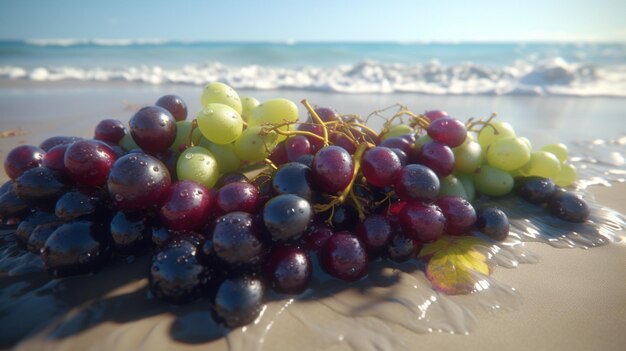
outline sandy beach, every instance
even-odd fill
[[[447,333],[414,333],[397,325],[388,326],[405,349],[462,350],[626,350],[626,241],[590,249],[557,249],[541,243],[525,243],[525,248],[537,256],[538,263],[521,265],[513,270],[498,266],[493,275],[494,280],[515,288],[520,298],[518,306],[500,310],[472,309],[477,324],[468,335],[451,335]],[[145,298],[146,278],[140,264],[149,258],[141,257],[127,271],[119,261],[92,277],[71,278],[47,298],[67,294],[55,307],[40,313],[28,309],[29,301],[56,303],[52,300],[30,300],[33,296],[20,300],[21,306],[10,306],[10,300],[0,301],[0,348],[23,350],[104,350],[113,349],[146,350],[197,349],[244,349],[245,344],[229,344],[225,338],[213,338],[202,333],[207,316],[198,317],[196,309],[207,307],[201,303],[173,308]],[[348,95],[294,90],[288,91],[239,91],[241,96],[252,95],[261,100],[279,96],[298,101],[305,97],[312,103],[336,107],[340,112],[364,114],[399,102],[418,112],[434,108],[444,109],[457,118],[484,117],[494,112],[515,126],[520,135],[527,136],[536,144],[620,137],[626,135],[626,125],[623,121],[626,100],[617,98],[540,97],[532,96],[442,96],[406,94],[369,95]],[[138,85],[130,83],[44,83],[0,81],[0,131],[22,129],[19,135],[0,139],[0,159],[17,144],[37,144],[47,137],[57,135],[92,136],[95,124],[102,118],[117,118],[126,122],[137,107],[150,104],[165,93],[177,93],[188,102],[191,117],[198,111],[200,90],[198,86]],[[308,326],[298,319],[298,313],[288,313],[276,320],[262,343],[254,347],[265,350],[312,350],[321,347],[331,350],[347,350],[355,346],[344,342],[316,341]],[[35,273],[20,277],[0,277],[0,297],[43,291],[48,278],[44,273]],[[588,197],[605,206],[626,214],[626,184],[614,184],[611,188],[596,186],[590,188]],[[71,318],[86,306],[96,306],[92,315],[70,323]],[[306,301],[295,301],[290,308],[303,313],[315,313]],[[9,328],[10,318],[24,318]],[[66,322],[63,332],[55,331],[55,327]],[[343,325],[341,332],[349,333],[351,325]],[[355,294],[359,292],[347,289],[340,294]],[[18,307],[25,309],[22,316],[17,315]],[[22,278],[25,286],[15,287]],[[0,180],[7,180],[3,171]]]

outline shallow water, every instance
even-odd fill
[[[419,261],[401,264],[378,261],[371,264],[369,276],[353,284],[340,283],[318,272],[309,291],[295,298],[272,295],[256,322],[246,327],[228,331],[214,322],[207,301],[201,300],[185,306],[169,306],[150,297],[147,290],[146,274],[151,258],[142,256],[129,260],[118,258],[97,274],[53,280],[43,270],[37,256],[16,249],[10,229],[0,232],[1,255],[0,264],[0,348],[20,342],[18,349],[38,349],[63,350],[78,339],[95,349],[121,349],[154,350],[167,349],[173,344],[190,346],[209,345],[232,350],[269,350],[290,328],[289,323],[297,323],[306,328],[307,335],[298,335],[298,343],[314,349],[325,349],[340,344],[355,350],[374,350],[385,349],[408,350],[415,348],[404,343],[398,332],[418,334],[438,332],[442,333],[467,334],[480,327],[479,311],[520,310],[523,298],[517,290],[490,277],[478,277],[472,294],[449,296],[434,290],[423,272],[424,263]],[[625,240],[626,217],[622,214],[607,208],[588,197],[591,213],[590,222],[583,224],[573,224],[554,218],[543,208],[511,196],[499,199],[481,199],[481,205],[495,204],[509,215],[512,224],[510,237],[503,243],[488,242],[483,249],[494,269],[514,268],[522,264],[538,262],[537,258],[526,249],[525,242],[538,241],[560,248],[589,248]],[[585,194],[585,186],[623,181],[625,138],[613,141],[580,143],[572,149],[573,159],[580,169],[581,178],[576,191]],[[98,339],[98,346],[90,345],[89,340]]]

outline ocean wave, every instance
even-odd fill
[[[146,45],[161,45],[169,43],[170,41],[162,39],[108,39],[104,38],[100,39],[69,39],[59,38],[57,39],[28,39],[23,41],[26,45],[43,46],[54,46],[65,47],[89,45],[98,46],[123,46]]]
[[[30,69],[13,66],[0,67],[0,79],[9,80],[53,81],[121,81],[154,84],[183,84],[202,85],[212,81],[222,81],[238,89],[266,90],[291,89],[324,91],[346,93],[414,93],[444,95],[549,95],[572,96],[605,96],[626,97],[626,66],[598,66],[568,62],[561,58],[537,62],[518,61],[505,67],[492,67],[468,63],[446,66],[437,61],[411,65],[365,61],[352,65],[340,65],[329,67],[282,68],[254,65],[235,67],[216,62],[197,65],[187,65],[177,68],[163,68],[159,66],[140,66],[115,69],[103,68],[55,67],[39,67]]]

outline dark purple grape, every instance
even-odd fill
[[[279,143],[278,143],[272,151],[268,157],[272,162],[277,167],[282,165],[288,162],[287,149],[286,151],[285,142],[283,141]]]
[[[309,257],[306,251],[294,246],[275,246],[269,254],[265,267],[265,274],[273,288],[277,293],[292,294],[300,294],[306,290],[311,279],[312,271],[312,265]]]
[[[397,177],[402,168],[400,160],[392,150],[386,147],[374,147],[365,152],[361,161],[361,166],[362,172],[368,183],[378,187],[383,187],[392,185]]]
[[[408,155],[404,152],[401,150],[396,148],[392,148],[391,151],[393,151],[395,153],[399,160],[402,167],[406,166],[408,162]]]
[[[533,176],[530,177],[521,177],[515,178],[515,191],[518,196],[529,202],[536,204],[541,204],[546,202],[554,192],[556,187],[552,180],[548,178]]]
[[[470,203],[461,197],[453,196],[444,196],[435,201],[435,204],[440,208],[446,219],[446,228],[445,233],[453,235],[462,235],[467,234],[470,229],[474,226],[477,218],[475,210]]]
[[[386,248],[392,236],[392,227],[389,221],[385,216],[378,214],[374,214],[367,217],[357,225],[355,232],[356,235],[364,245],[368,253],[370,259],[378,257]]]
[[[319,189],[332,194],[337,194],[342,192],[349,184],[353,176],[354,168],[354,164],[352,159],[346,150],[337,146],[330,146],[322,148],[318,151],[314,158],[312,168],[312,179]]]
[[[148,106],[142,108],[134,114],[129,123],[131,136],[138,146],[148,153],[154,153],[165,150],[174,142],[176,135],[176,121],[169,111],[161,107],[155,106]]]
[[[407,155],[411,153],[412,147],[411,143],[405,138],[401,137],[392,137],[386,139],[380,143],[379,147],[386,147],[391,149],[396,148],[401,150]]]
[[[193,231],[202,228],[207,222],[213,206],[212,193],[203,185],[190,180],[184,180],[172,184],[169,193],[165,198],[164,203],[160,209],[160,217],[163,224],[170,229],[176,231]]]
[[[29,205],[25,201],[18,197],[16,192],[14,182],[9,180],[7,187],[0,197],[0,218],[5,219],[5,220],[10,218],[19,217],[28,214],[30,210]]]
[[[200,297],[208,286],[212,281],[212,272],[198,261],[198,249],[195,242],[183,237],[171,241],[159,252],[153,256],[148,278],[151,292],[158,298],[167,302],[175,304],[183,304],[194,300]]]
[[[312,167],[313,163],[314,156],[312,155],[302,155],[295,160],[295,162],[300,163],[310,168]]]
[[[301,135],[297,135],[290,138],[285,141],[285,148],[287,155],[287,162],[294,162],[301,156],[305,155],[309,155],[312,153],[312,149],[310,143],[306,137]]]
[[[259,201],[260,193],[257,187],[247,182],[234,182],[224,186],[218,190],[215,200],[216,211],[221,214],[238,211],[246,212],[251,214],[256,213],[260,205]]]
[[[445,177],[451,174],[455,163],[454,155],[451,149],[447,145],[434,141],[427,141],[418,151],[415,158],[415,162],[426,166],[432,169],[436,173],[438,177]]]
[[[94,139],[115,144],[118,144],[122,137],[128,133],[125,126],[121,121],[113,119],[104,119],[98,123],[95,129],[94,135]]]
[[[392,237],[387,247],[387,257],[392,261],[401,263],[406,261],[416,256],[421,249],[421,245],[416,241],[408,237],[404,234],[400,232],[396,232]]]
[[[183,99],[175,95],[169,94],[171,95],[165,95],[161,97],[156,101],[155,105],[163,108],[170,112],[176,121],[181,121],[186,120],[188,112],[186,103]]]
[[[102,210],[103,207],[102,200],[95,196],[74,190],[66,193],[57,200],[55,208],[55,215],[64,221],[68,221],[88,216],[93,216]]]
[[[26,171],[15,180],[15,189],[18,196],[32,207],[48,209],[54,208],[54,204],[59,197],[66,192],[67,186],[63,183],[59,174],[51,169],[44,167],[36,167]]]
[[[263,221],[273,240],[278,241],[294,240],[300,237],[306,229],[312,219],[313,213],[311,206],[306,200],[298,196],[290,194],[279,195],[268,201],[265,205],[263,211]]]
[[[157,159],[146,154],[129,154],[122,157],[115,162],[110,172],[107,183],[107,188],[111,198],[118,209],[128,211],[141,210],[161,206],[167,197],[171,184],[171,180],[169,172],[163,163]]]
[[[477,217],[476,224],[477,229],[493,240],[498,241],[502,241],[506,239],[509,233],[510,224],[508,218],[504,212],[499,209],[493,207],[489,207],[481,210]]]
[[[50,150],[54,147],[60,145],[68,145],[76,141],[82,140],[82,138],[73,136],[55,136],[47,139],[42,142],[39,147],[46,152]]]
[[[443,235],[446,225],[446,219],[439,207],[431,205],[427,205],[417,202],[409,202],[401,209],[398,217],[405,236],[411,239],[417,240],[424,243],[434,241]]]
[[[29,145],[21,145],[12,149],[8,154],[4,162],[4,168],[8,177],[14,180],[27,170],[33,168],[42,166],[45,151],[37,147]]]
[[[22,221],[17,228],[15,232],[15,237],[18,244],[22,247],[26,247],[30,237],[34,229],[38,226],[43,224],[58,223],[56,224],[63,222],[53,214],[48,212],[36,211]]]
[[[264,287],[262,282],[258,279],[251,276],[239,276],[241,277],[228,278],[221,283],[216,293],[214,302],[216,317],[228,327],[233,328],[244,326],[253,322],[258,316],[263,305]]]
[[[63,224],[50,235],[43,248],[41,257],[45,267],[52,274],[56,277],[62,277],[72,275],[90,273],[95,271],[104,265],[110,256],[110,240],[103,226],[98,223],[89,221],[79,221]]]
[[[290,162],[279,167],[272,179],[272,188],[276,194],[291,194],[296,195],[309,201],[313,198],[314,191],[312,188],[310,179],[312,174],[310,168],[300,163],[294,162]]]
[[[212,237],[213,249],[217,258],[228,265],[232,268],[243,267],[252,267],[260,263],[264,257],[265,253],[265,247],[260,237],[255,223],[251,214],[243,212],[232,212],[216,219],[212,231]]]
[[[298,126],[298,130],[303,131],[309,132],[313,134],[317,135],[323,138],[324,134],[322,125],[310,123],[306,123]],[[324,140],[318,138],[310,136],[305,136],[308,140],[310,144],[311,148],[311,153],[313,154],[315,153],[324,146]]]
[[[327,225],[323,223],[312,223],[309,227],[305,234],[304,239],[306,249],[310,251],[317,251],[322,248],[328,239],[329,238],[334,235],[333,230]]]
[[[408,201],[414,201],[431,202],[435,200],[440,190],[440,183],[439,179],[433,170],[425,166],[416,164],[409,164],[401,169],[395,180],[395,189],[396,193],[401,200]]]
[[[446,117],[435,119],[428,127],[427,130],[428,135],[435,141],[439,142],[452,148],[462,145],[467,136],[467,131],[464,124],[457,119]]]
[[[447,112],[446,111],[438,110],[430,110],[432,111],[427,111],[423,114],[432,121],[434,121],[441,118],[448,118],[449,116]]]
[[[340,117],[338,113],[335,109],[328,107],[316,107],[314,110],[315,112],[322,121],[325,122],[337,121]],[[311,116],[308,117],[312,118]]]
[[[65,166],[64,162],[65,152],[70,145],[66,144],[55,146],[48,151],[45,155],[42,162],[42,166],[49,168],[57,172],[64,177],[68,177],[70,176],[69,172]]]
[[[413,148],[416,141],[416,134],[414,133],[407,133],[409,134],[404,134],[399,136],[399,138],[402,138],[408,141],[411,147],[412,148]],[[407,153],[408,155],[408,152]]]
[[[347,231],[337,232],[337,233],[329,238],[319,252],[320,263],[325,272],[338,279],[346,281],[355,281],[361,279],[367,274],[368,260],[368,255],[363,243],[353,234]]]
[[[116,154],[109,146],[102,142],[93,140],[82,140],[75,142],[68,147],[65,153],[64,160],[64,164],[73,179],[77,182],[81,184],[93,186],[101,186],[105,184],[110,170],[117,158]]]
[[[165,246],[165,244],[175,237],[175,233],[166,228],[160,221],[156,220],[151,223],[151,239],[153,248],[160,248]]]
[[[340,205],[336,205],[332,211],[332,209],[318,214],[319,217],[325,220],[330,217],[331,219],[331,225],[334,230],[337,231],[353,230],[358,222],[359,219],[357,210],[353,206],[346,204],[342,204]]]
[[[27,250],[37,255],[41,254],[41,252],[46,242],[50,236],[57,228],[64,223],[58,222],[54,222],[50,223],[41,224],[35,227],[28,238],[28,241],[26,245]]]
[[[177,179],[176,173],[177,162],[180,155],[179,153],[170,149],[165,150],[160,152],[157,152],[152,155],[164,164],[168,170],[172,181],[176,181]]]
[[[588,220],[590,214],[588,205],[583,198],[574,193],[566,191],[555,191],[548,201],[547,206],[548,210],[554,215],[563,220],[571,222],[584,222]]]
[[[351,140],[342,132],[332,132],[329,136],[330,143],[335,146],[340,147],[347,151],[351,155],[355,153],[357,149],[357,145]]]
[[[221,176],[216,183],[214,187],[218,189],[228,184],[238,182],[249,182],[249,179],[244,174],[236,172],[230,172],[232,173],[227,173]]]
[[[136,212],[123,212],[119,211],[112,217],[110,224],[110,231],[115,251],[124,254],[131,254],[139,252],[148,247],[148,243],[151,238],[151,230],[149,220],[144,213]]]

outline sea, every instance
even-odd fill
[[[494,43],[380,42],[374,43],[352,42],[222,42],[100,39],[88,40],[62,39],[0,41],[0,80],[9,81],[27,80],[44,82],[75,81],[109,82],[122,81],[154,85],[169,84],[202,85],[212,81],[222,81],[237,89],[266,90],[288,89],[356,94],[377,93],[413,93],[437,95],[530,95],[626,97],[626,43]]]

